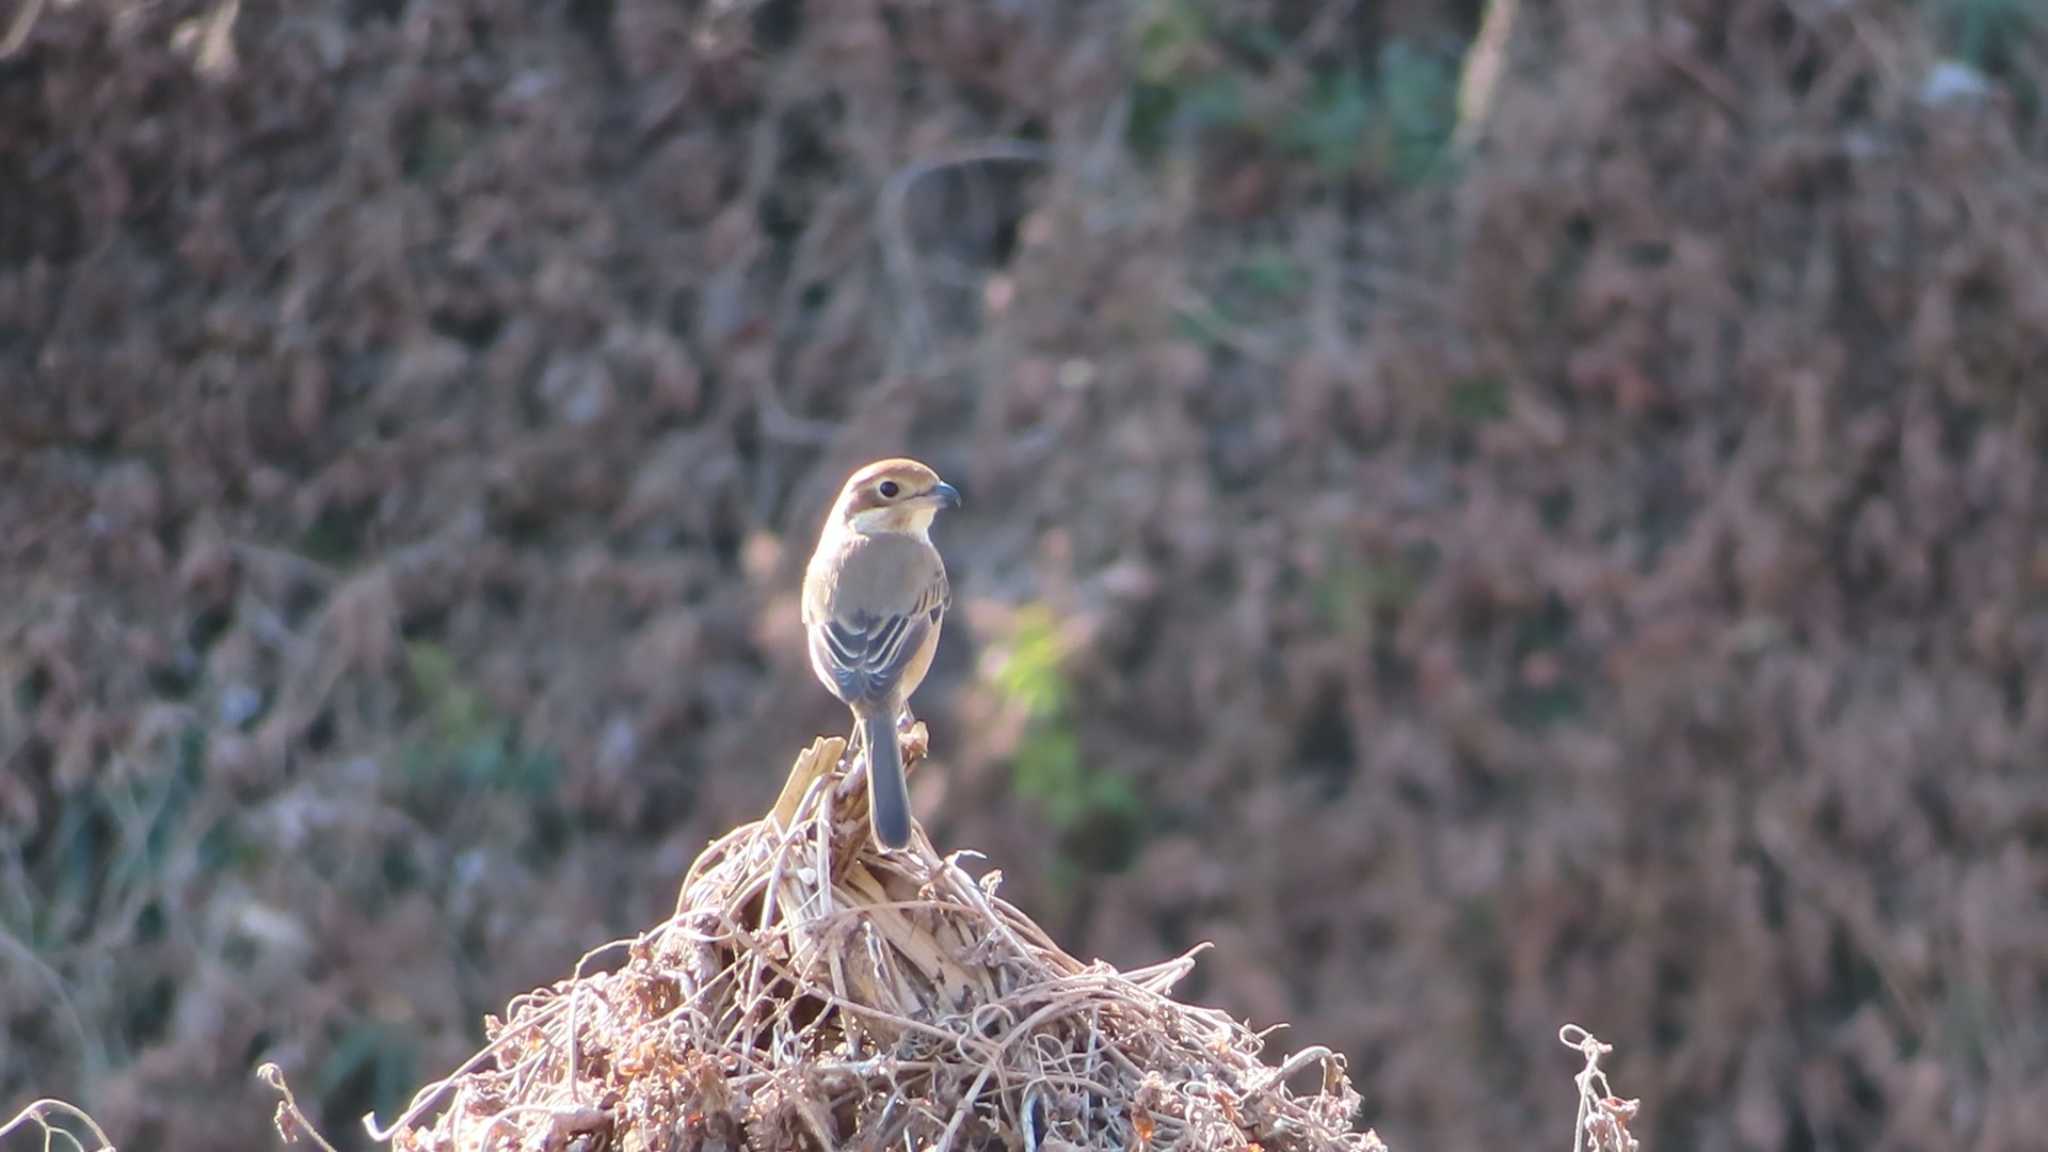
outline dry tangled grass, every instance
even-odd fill
[[[1019,909],[998,897],[999,872],[975,879],[917,829],[909,850],[884,856],[870,850],[862,766],[848,763],[844,738],[819,738],[800,754],[771,813],[711,843],[688,872],[673,917],[644,933],[587,952],[566,981],[514,998],[505,1017],[486,1020],[487,1043],[451,1074],[421,1089],[392,1125],[363,1118],[372,1140],[408,1152],[665,1152],[672,1149],[913,1148],[1386,1150],[1376,1133],[1353,1128],[1360,1102],[1341,1055],[1313,1045],[1272,1066],[1262,1059],[1266,1036],[1221,1012],[1174,1001],[1167,992],[1194,967],[1194,954],[1128,973],[1074,958]],[[1630,1127],[1640,1102],[1615,1096],[1599,1061],[1613,1049],[1573,1024],[1558,1039],[1584,1056],[1572,1152],[1639,1152]],[[39,1133],[44,1148],[118,1152],[118,1145],[87,1112],[63,1100],[41,1099],[0,1125],[0,1148],[14,1132]],[[279,1095],[275,1126],[282,1141],[335,1149],[305,1115],[281,1069],[266,1061],[256,1075]],[[910,730],[905,767],[922,761],[929,737],[921,723]],[[584,971],[621,948],[627,960],[612,971]]]
[[[571,978],[513,1001],[505,1018],[487,1023],[488,1044],[453,1075],[423,1090],[394,1125],[371,1134],[409,1152],[473,1152],[501,1148],[666,1150],[705,1147],[916,1147],[1382,1149],[1378,1136],[1350,1127],[1359,1103],[1340,1055],[1310,1046],[1275,1068],[1261,1060],[1265,1038],[1224,1013],[1175,1002],[1167,991],[1193,967],[1193,955],[1129,973],[1071,957],[1028,917],[996,895],[998,873],[977,880],[918,833],[910,850],[883,856],[868,847],[863,774],[842,769],[843,739],[821,738],[801,754],[772,813],[715,841],[689,870],[674,917],[641,936],[588,954]],[[584,967],[617,946],[628,956],[617,970],[583,975]],[[925,749],[921,725],[911,733],[910,763]]]
[[[7,1139],[15,1133],[32,1133],[40,1138],[43,1149],[71,1149],[77,1152],[89,1152],[80,1133],[88,1134],[96,1140],[90,1152],[115,1152],[115,1145],[97,1121],[85,1111],[66,1101],[53,1098],[42,1098],[29,1103],[0,1125],[0,1147],[7,1147]]]

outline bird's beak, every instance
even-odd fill
[[[942,481],[935,485],[929,495],[941,508],[958,508],[961,503],[961,496],[957,489],[948,483]]]

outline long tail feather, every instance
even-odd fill
[[[869,764],[869,801],[871,825],[876,841],[886,849],[901,849],[909,844],[911,820],[910,804],[893,717],[885,713],[861,718],[861,728]]]

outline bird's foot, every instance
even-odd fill
[[[929,735],[926,725],[905,709],[898,716],[897,731],[903,762],[907,771],[927,755],[929,747]]]

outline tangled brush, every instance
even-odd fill
[[[504,1019],[487,1021],[488,1044],[447,1079],[427,1087],[391,1128],[371,1132],[401,1149],[441,1152],[536,1149],[552,1152],[654,1152],[706,1148],[1342,1149],[1381,1152],[1377,1136],[1350,1127],[1358,1102],[1339,1055],[1311,1047],[1274,1068],[1261,1060],[1262,1038],[1221,1012],[1178,1003],[1166,993],[1193,965],[1193,954],[1129,973],[1070,957],[1025,915],[996,896],[997,875],[977,881],[917,831],[909,850],[879,855],[868,840],[862,771],[842,766],[844,740],[826,737],[801,753],[772,813],[713,842],[688,872],[674,917],[623,946],[628,959],[613,972],[582,974],[605,949],[588,954],[570,979],[513,1000]],[[920,724],[907,740],[906,766],[922,758],[926,740]]]

